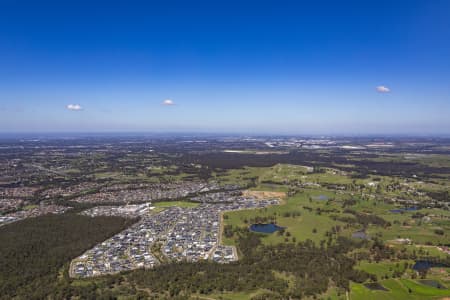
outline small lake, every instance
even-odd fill
[[[322,195],[314,196],[312,198],[313,200],[317,200],[324,201],[329,199],[328,196],[324,195],[320,194]]]
[[[415,207],[404,207],[406,208],[394,209],[390,210],[391,213],[401,213],[411,211],[416,211],[420,209],[421,208]]]
[[[367,234],[366,235],[365,231],[357,231],[352,234],[352,238],[363,239],[367,239],[369,238]]]
[[[423,260],[419,260],[417,261],[416,261],[413,267],[412,266],[413,270],[419,271],[424,270],[435,267],[448,267],[444,264],[435,262]]]
[[[285,227],[281,227],[275,224],[269,223],[267,224],[253,224],[249,227],[251,231],[261,233],[272,233],[279,230],[283,229]]]

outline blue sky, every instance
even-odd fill
[[[28,1],[0,0],[0,132],[215,132],[309,134],[450,134],[450,1],[147,1]]]

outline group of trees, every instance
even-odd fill
[[[21,299],[43,299],[54,287],[58,274],[71,259],[81,254],[86,250],[129,226],[134,221],[116,217],[104,217],[92,218],[71,213],[63,215],[50,215],[28,219],[0,227],[0,299],[10,299],[14,297]]]
[[[344,213],[352,214],[355,218],[348,218],[344,217],[346,222],[350,223],[352,222],[361,224],[365,229],[370,224],[383,227],[387,227],[391,226],[391,223],[376,215],[367,213],[363,213],[359,212],[349,209],[344,209]],[[342,218],[339,220],[344,221]]]

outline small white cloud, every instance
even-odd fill
[[[174,101],[170,99],[167,99],[163,101],[162,104],[163,105],[170,106],[175,105]]]
[[[382,93],[389,93],[390,91],[390,89],[388,87],[384,86],[377,86],[376,88],[377,92]]]
[[[79,111],[83,109],[79,104],[69,104],[65,107],[69,110],[74,111]]]

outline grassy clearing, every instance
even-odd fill
[[[290,233],[289,238],[285,235],[281,236],[277,233],[262,236],[262,241],[267,244],[273,244],[285,242],[287,237],[288,241],[294,240],[299,241],[310,239],[316,242],[325,239],[325,232],[329,230],[336,225],[345,225],[341,222],[332,220],[327,214],[318,214],[314,211],[304,210],[303,206],[313,207],[326,205],[323,203],[316,203],[321,201],[314,201],[314,203],[309,200],[310,196],[316,194],[318,195],[322,193],[321,191],[309,191],[286,199],[284,204],[272,206],[267,208],[255,210],[247,210],[231,212],[226,213],[227,217],[224,221],[224,225],[230,225],[240,227],[249,227],[251,218],[276,216],[276,222],[279,226],[286,227],[285,231]],[[223,238],[224,244],[233,244],[236,242],[232,239]],[[286,213],[299,212],[302,214],[296,217],[286,216]]]
[[[32,204],[28,205],[27,205],[23,207],[23,210],[30,210],[38,207],[38,205]]]
[[[258,295],[265,293],[269,291],[260,290],[256,290],[258,291],[243,292],[231,293],[213,294],[206,296],[198,296],[199,299],[210,300],[248,300]],[[196,299],[196,297],[192,297],[191,299]]]
[[[409,260],[400,260],[395,262],[389,261],[383,261],[376,263],[377,262],[360,261],[356,267],[356,268],[367,272],[371,274],[377,275],[378,280],[387,276],[392,277],[393,272],[398,271],[405,271],[405,263],[408,264],[406,270],[409,270],[409,266],[413,265],[415,261]]]
[[[176,206],[185,208],[196,207],[200,204],[196,203],[190,202],[184,201],[164,201],[160,202],[156,202],[151,204],[157,208],[164,208]]]
[[[450,290],[442,290],[424,285],[412,280],[406,279],[388,279],[379,282],[390,291],[377,291],[371,290],[360,284],[352,283],[351,288],[350,299],[355,300],[375,300],[384,299],[401,300],[440,299],[445,296],[450,296]]]
[[[217,179],[226,184],[246,184],[250,183],[253,179],[257,179],[265,172],[270,168],[245,167],[241,169],[235,169],[227,170],[226,172],[213,174]]]

